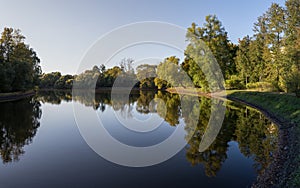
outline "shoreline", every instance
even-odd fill
[[[240,96],[234,96],[234,93],[240,92],[242,91],[231,91],[225,94],[221,92],[212,94],[204,93],[196,90],[196,92],[188,89],[180,88],[172,88],[167,90],[168,92],[173,93],[192,95],[197,95],[212,98],[217,98],[223,100],[228,100],[236,102],[241,103],[248,106],[258,110],[274,123],[278,126],[279,130],[278,139],[278,148],[274,155],[274,161],[262,173],[257,175],[256,181],[253,182],[252,187],[256,188],[261,187],[295,187],[295,182],[299,187],[298,183],[299,179],[299,168],[297,169],[298,164],[299,166],[300,154],[300,141],[299,137],[300,131],[297,127],[297,123],[282,114],[278,113],[273,113],[269,108],[273,107],[263,107],[263,105],[256,104],[248,99],[243,99],[243,95],[245,96],[250,93],[254,91],[241,90],[245,93]],[[279,94],[273,93],[274,96],[278,96]],[[259,97],[264,98],[263,95]],[[259,92],[263,94],[265,92]],[[278,100],[273,102],[279,102]]]
[[[4,93],[0,93],[0,102],[6,102],[18,100],[31,96],[36,94],[36,91],[32,90],[28,90],[30,91],[23,91],[25,92],[21,91],[17,92]]]
[[[266,109],[252,103],[246,101],[237,97],[227,96],[227,99],[240,103],[247,105],[260,111],[265,116],[277,125],[279,129],[278,140],[278,148],[274,155],[274,160],[267,169],[265,169],[262,173],[257,176],[257,180],[253,183],[252,187],[282,187],[281,183],[282,184],[286,184],[287,179],[292,171],[288,169],[292,162],[287,159],[293,159],[295,156],[296,158],[294,150],[296,145],[295,143],[297,136],[294,129],[296,125],[285,121],[284,122],[271,113]]]

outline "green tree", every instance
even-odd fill
[[[58,80],[57,79],[54,85],[54,88],[59,89],[70,89],[72,88],[72,84],[73,82],[74,76],[68,74],[66,75],[61,76]]]
[[[100,73],[100,69],[96,66],[92,66],[94,67],[90,70],[86,70],[78,75],[74,76],[74,82],[77,90],[78,89],[89,89],[96,88],[97,81],[99,77]]]
[[[249,36],[245,36],[242,40],[239,40],[239,48],[237,52],[237,55],[235,59],[238,72],[239,72],[240,76],[245,82],[246,86],[250,78],[253,73],[253,69],[252,64],[250,58],[250,52],[249,54],[250,48],[250,44],[251,40]]]
[[[186,72],[192,80],[195,86],[200,88],[204,91],[208,91],[217,88],[224,88],[221,84],[216,82],[216,80],[211,78],[221,78],[217,80],[222,80],[221,76],[226,79],[231,77],[229,76],[236,73],[236,67],[234,62],[234,58],[236,53],[237,47],[229,42],[228,38],[227,33],[221,23],[215,15],[210,15],[206,17],[206,22],[203,27],[199,27],[193,22],[191,26],[187,31],[186,37],[190,44],[187,47],[185,51],[185,59],[183,63],[182,62],[182,67]],[[222,75],[216,70],[220,67],[221,71]],[[216,62],[220,66],[218,67],[215,66],[215,63],[210,62]],[[213,86],[213,88],[209,88],[209,85]]]
[[[209,48],[212,52],[214,56],[219,64],[223,74],[225,78],[229,78],[229,76],[236,72],[235,68],[234,59],[236,49],[235,48],[229,41],[227,33],[222,25],[222,24],[215,15],[210,15],[206,16],[206,23],[202,26],[204,27],[195,27],[197,26],[194,22],[190,28],[189,28],[186,36],[189,41],[194,41],[190,39],[200,39],[205,42],[205,43]]]
[[[138,80],[139,80],[140,84],[140,88],[156,88],[154,80],[157,76],[156,71],[157,66],[156,65],[142,64],[143,65],[139,65],[136,69],[137,73],[136,75]]]
[[[40,61],[35,51],[28,45],[24,43],[25,38],[18,29],[4,28],[0,40],[0,68],[1,66],[0,75],[0,92],[4,92],[17,91],[31,89],[38,84],[39,79],[38,79],[41,73],[41,69],[39,65]]]
[[[285,77],[288,92],[296,92],[296,94],[300,96],[299,86],[300,78],[299,79],[300,71],[300,13],[299,15],[300,9],[300,2],[297,0],[287,0],[285,4],[286,6],[286,19],[287,24],[285,34],[285,53],[286,67],[286,71],[290,74],[286,74]],[[297,90],[297,86],[298,84],[298,88]]]
[[[256,80],[252,80],[252,82],[263,81],[266,77],[266,70],[265,72],[266,67],[266,63],[270,54],[266,41],[267,39],[267,25],[266,16],[264,15],[259,17],[257,22],[254,24],[254,28],[253,30],[255,33],[253,37],[253,39],[250,44],[249,51],[249,55],[251,63],[254,67],[254,72],[251,74],[256,75],[257,79]]]
[[[293,65],[291,68],[290,73],[286,78],[287,89],[289,89],[286,91],[290,92],[294,92],[298,98],[299,96],[300,98],[300,72],[297,66]]]
[[[54,88],[55,83],[61,78],[61,73],[59,72],[52,72],[50,73],[46,73],[42,74],[42,76],[40,78],[40,88],[45,88],[49,89]]]
[[[180,64],[180,59],[175,56],[172,56],[165,58],[163,62],[159,62],[161,63],[157,66],[157,78],[153,79],[158,89],[164,89],[170,87],[187,87],[191,84],[188,82],[190,78],[187,75],[182,68]]]
[[[267,67],[269,71],[268,78],[269,81],[273,82],[274,86],[280,90],[282,90],[284,86],[282,85],[283,83],[283,77],[285,73],[285,69],[286,65],[283,63],[285,62],[283,58],[284,56],[284,45],[283,38],[286,25],[285,15],[285,11],[284,8],[279,5],[280,4],[273,3],[266,13],[265,16],[266,16],[267,24],[267,38],[266,42],[269,49],[269,54]]]
[[[291,64],[295,64],[299,69],[300,71],[300,13],[299,15],[300,9],[300,2],[297,0],[287,0],[285,4],[286,4],[286,15],[287,25],[285,34],[285,38],[286,46],[285,46],[289,63]]]
[[[113,85],[113,84],[115,80],[119,75],[120,73],[121,75],[122,69],[120,67],[116,66],[115,66],[112,68],[106,70],[108,71],[104,72],[105,85],[103,86],[108,87],[114,86]]]

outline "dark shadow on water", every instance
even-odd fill
[[[35,99],[35,97],[29,97],[24,99],[16,101],[10,102],[6,102],[0,103],[0,152],[3,163],[7,163],[19,160],[20,155],[24,154],[23,146],[30,144],[37,132],[37,130],[40,125],[39,121],[41,117],[42,112],[40,108],[40,102]]]

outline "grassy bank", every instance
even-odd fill
[[[229,92],[227,96],[228,99],[236,99],[240,101],[252,104],[252,105],[261,109],[265,110],[283,126],[298,125],[300,125],[300,98],[298,98],[292,95],[275,93],[256,92],[242,91],[236,91],[234,92]]]
[[[300,99],[292,95],[275,93],[254,92],[244,91],[229,91],[227,97],[229,99],[245,103],[249,105],[259,109],[266,114],[272,119],[277,122],[281,130],[281,143],[280,150],[278,153],[278,158],[275,162],[275,166],[272,167],[272,171],[279,171],[270,175],[273,176],[272,180],[276,187],[300,187],[300,135]]]

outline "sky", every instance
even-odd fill
[[[211,14],[216,14],[228,33],[229,38],[232,42],[237,43],[238,39],[248,35],[252,35],[253,24],[270,6],[272,2],[278,3],[283,6],[285,0],[184,0],[97,0],[46,0],[0,0],[0,28],[2,33],[4,27],[11,27],[20,29],[26,38],[25,42],[31,46],[37,53],[40,59],[43,72],[61,71],[64,74],[74,74],[82,59],[89,48],[103,35],[118,27],[136,22],[149,21],[159,21],[166,22],[187,28],[194,22],[201,27],[205,20],[205,16]]]

